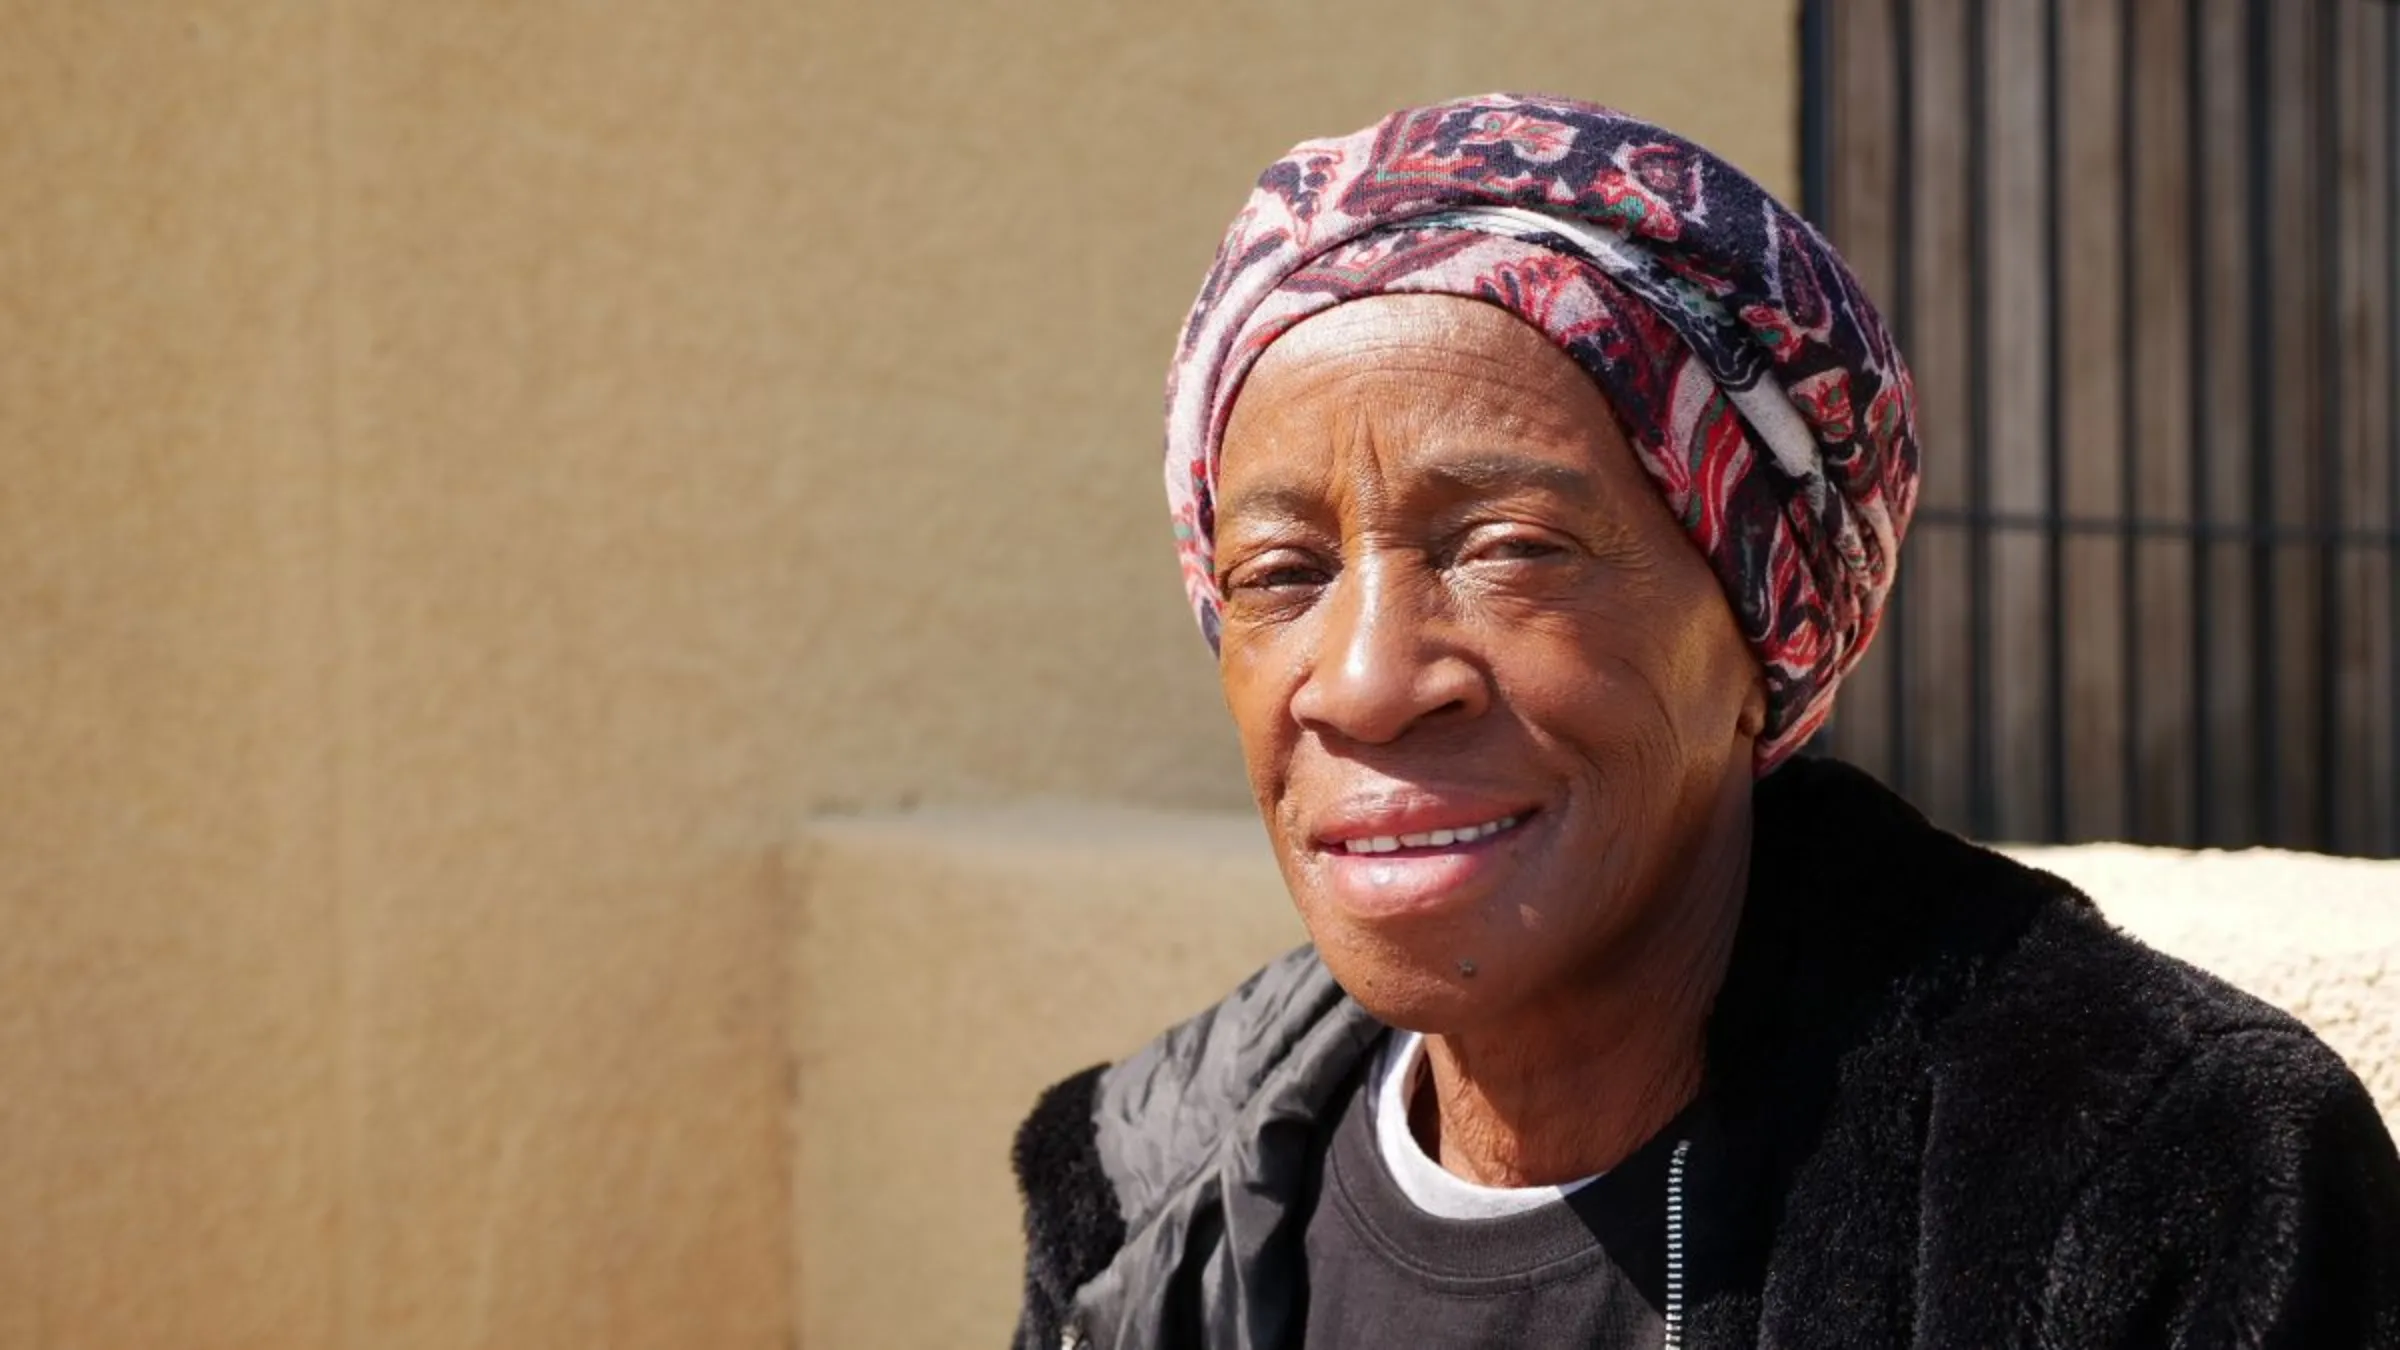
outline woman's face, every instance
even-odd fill
[[[1668,511],[1591,378],[1539,333],[1499,308],[1449,296],[1384,296],[1337,305],[1276,340],[1247,377],[1223,441],[1215,550],[1223,611],[1221,675],[1258,801],[1292,894],[1322,956],[1348,992],[1387,1022],[1429,1032],[1454,1032],[1586,982],[1614,979],[1671,912],[1733,774],[1745,790],[1765,704],[1761,675],[1708,565]]]

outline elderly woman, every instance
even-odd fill
[[[1824,240],[1724,161],[1652,125],[1574,101],[1494,96],[1401,112],[1352,137],[1304,144],[1269,169],[1228,235],[1186,326],[1169,386],[1168,483],[1190,596],[1217,656],[1260,813],[1312,943],[1125,1061],[1070,1078],[1043,1097],[1016,1146],[1030,1248],[1020,1347],[1842,1346],[2400,1346],[2400,1164],[2369,1097],[2341,1061],[2291,1018],[2115,932],[2073,888],[1938,830],[1867,776],[1796,755],[1876,631],[1917,489],[1912,385],[1887,329]]]

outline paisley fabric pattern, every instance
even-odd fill
[[[1303,143],[1267,170],[1228,232],[1183,331],[1167,390],[1166,481],[1188,596],[1213,649],[1220,605],[1213,572],[1213,491],[1223,429],[1246,372],[1275,338],[1309,316],[1353,298],[1397,292],[1449,294],[1497,304],[1546,334],[1593,377],[1618,413],[1642,463],[1719,578],[1766,675],[1770,714],[1755,757],[1762,774],[1793,752],[1825,721],[1838,686],[1876,634],[1916,495],[1918,460],[1912,381],[1886,327],[1846,266],[1816,231],[1721,158],[1656,126],[1592,104],[1551,98],[1492,95],[1402,111],[1349,137]]]

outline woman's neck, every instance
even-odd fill
[[[1704,1072],[1706,1025],[1725,971],[1747,884],[1750,834],[1750,781],[1744,776],[1721,792],[1702,845],[1670,903],[1653,908],[1666,918],[1608,961],[1610,973],[1522,1007],[1497,1024],[1425,1038],[1432,1090],[1411,1103],[1411,1129],[1446,1170],[1480,1184],[1502,1186],[1556,1185],[1610,1169],[1650,1139],[1697,1095]]]

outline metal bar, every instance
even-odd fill
[[[2191,424],[2189,514],[2194,523],[2210,520],[2214,422],[2210,406],[2209,337],[2214,327],[2209,297],[2211,222],[2213,217],[2205,89],[2205,0],[2191,0],[2187,17],[2185,61],[2185,110],[2188,187],[2190,323],[2189,416]],[[2192,624],[2189,662],[2194,843],[2203,847],[2219,841],[2214,808],[2213,633],[2210,572],[2215,556],[2204,533],[2192,533],[2189,597]]]
[[[2282,843],[2285,839],[2277,780],[2279,763],[2275,627],[2273,606],[2274,552],[2263,531],[2275,521],[2274,441],[2275,377],[2273,254],[2268,225],[2278,205],[2273,195],[2272,19],[2268,0],[2247,0],[2245,82],[2246,197],[2244,221],[2247,232],[2247,350],[2250,403],[2251,517],[2259,528],[2250,549],[2251,607],[2255,629],[2252,645],[2252,777],[2255,817],[2263,843]]]
[[[2400,530],[2400,11],[2387,9],[2382,17],[2385,31],[2384,73],[2386,158],[2384,211],[2387,239],[2385,251],[2387,354],[2385,423],[2388,443],[2386,522]],[[2389,770],[2396,781],[2389,785],[2387,852],[2400,857],[2400,543],[2394,544],[2387,560],[2387,675]]]
[[[1915,261],[1917,216],[1916,188],[1917,132],[1913,0],[1893,0],[1893,65],[1897,83],[1894,170],[1894,268],[1893,325],[1895,341],[1902,351],[1908,350],[1916,323]],[[1885,640],[1892,687],[1889,708],[1891,786],[1903,797],[1910,796],[1913,787],[1908,628],[1905,621],[1909,591],[1906,569],[1901,569],[1887,603]]]
[[[2046,473],[2045,596],[2047,635],[2045,675],[2046,839],[2058,843],[2068,836],[2067,695],[2065,651],[2065,535],[2060,525],[2065,516],[2064,313],[2063,258],[2064,176],[2062,139],[2063,105],[2059,0],[2045,0],[2043,15],[2043,174],[2046,194],[2043,236],[2045,327],[2044,413]]]
[[[1967,0],[1967,29],[1968,309],[1968,499],[1971,510],[1988,508],[1991,499],[1992,417],[1990,389],[1990,138],[1988,16],[1986,0]],[[1969,634],[1969,709],[1968,748],[1970,833],[1979,840],[1997,837],[1996,770],[1993,743],[1992,541],[1988,531],[1973,530],[1968,539]]]
[[[1799,15],[1799,39],[1801,75],[1799,119],[1801,168],[1801,212],[1822,231],[1829,227],[1829,197],[1831,56],[1829,0],[1802,0]]]
[[[2312,205],[2318,214],[2316,296],[2319,313],[2316,367],[2320,381],[2319,392],[2317,489],[2310,516],[2321,526],[2336,526],[2340,513],[2343,411],[2340,264],[2342,214],[2339,208],[2340,65],[2339,28],[2333,0],[2316,0],[2314,14],[2316,58]],[[2336,799],[2341,748],[2339,736],[2340,587],[2338,547],[2322,541],[2317,547],[2316,760],[2314,847],[2329,852],[2338,850]]]
[[[2120,516],[2124,525],[2119,552],[2121,632],[2120,738],[2125,833],[2131,838],[2142,838],[2140,808],[2142,771],[2139,738],[2141,647],[2138,630],[2139,594],[2138,553],[2131,524],[2137,516],[2139,413],[2135,369],[2139,346],[2138,226],[2139,204],[2137,87],[2137,0],[2119,0],[2119,168]]]

